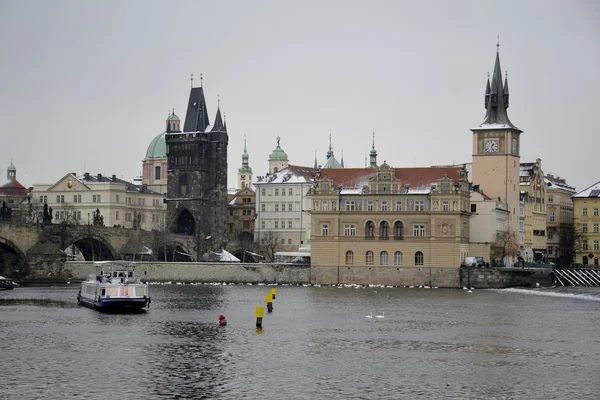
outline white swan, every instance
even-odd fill
[[[369,319],[373,317],[372,315],[372,311],[370,314],[370,315],[365,316],[365,318],[369,318]]]
[[[385,312],[383,312],[382,315],[377,315],[376,318],[385,318]]]

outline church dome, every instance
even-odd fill
[[[166,147],[165,137],[166,131],[158,135],[153,139],[148,147],[145,159],[146,158],[167,158]]]
[[[168,116],[167,121],[180,121],[180,118],[176,115],[173,113]]]
[[[281,148],[279,143],[280,141],[280,137],[278,137],[277,140],[277,146],[270,155],[269,157],[269,161],[277,161],[275,160],[287,161],[288,157],[284,150]]]
[[[12,164],[12,161],[11,164],[7,169],[7,171],[16,171],[16,167]]]

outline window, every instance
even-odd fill
[[[396,221],[394,224],[394,239],[397,240],[402,240],[403,238],[403,231],[404,225],[402,221]]]
[[[549,246],[548,249],[548,254],[551,255],[553,254],[553,247]]]
[[[477,204],[471,204],[471,213],[476,213],[477,211]]]
[[[415,211],[424,211],[424,201],[422,200],[419,200],[415,201]]]
[[[323,200],[322,203],[322,211],[328,211],[328,202],[327,200]]]
[[[600,215],[599,214],[598,209],[596,206],[593,211],[593,215],[596,216]]]
[[[154,179],[156,180],[160,180],[161,178],[161,168],[160,166],[156,166],[155,169],[155,175]]]
[[[600,248],[600,244],[599,240],[594,240],[593,245],[593,250],[599,250]]]
[[[345,207],[345,211],[355,211],[355,201],[353,200],[346,200],[344,203]]]
[[[47,203],[47,196],[40,196],[39,198],[39,202],[42,203]]]
[[[369,250],[369,251],[366,252],[366,265],[373,265],[374,263],[374,256],[373,252]]]
[[[582,232],[586,233],[587,231],[588,233],[588,224],[586,223],[582,223]]]
[[[380,265],[388,265],[388,254],[386,251],[382,251],[380,254]]]
[[[80,195],[74,195],[73,198],[73,202],[76,203],[81,203],[82,201],[82,196]]]
[[[443,200],[442,203],[442,211],[449,211],[450,209],[449,201],[447,200]]]
[[[266,194],[266,190],[265,188],[261,188],[261,196],[265,196]]]
[[[356,225],[354,224],[346,224],[344,227],[344,235],[347,236],[356,236]]]
[[[414,225],[413,228],[413,236],[419,237],[420,236],[425,236],[425,225]]]
[[[274,211],[277,212],[279,211],[279,203],[275,203],[274,208],[275,206]]]
[[[594,223],[593,228],[594,233],[599,233],[599,225],[598,223]]]
[[[374,205],[373,201],[368,201],[367,204],[367,211],[374,211]]]
[[[101,195],[93,195],[92,198],[93,203],[100,203],[101,201]]]
[[[553,202],[553,195],[548,195],[548,202]]]
[[[381,204],[381,211],[389,211],[388,208],[388,202],[386,201],[382,201]]]
[[[400,251],[396,251],[394,255],[394,265],[402,265],[402,252]]]
[[[115,218],[117,220],[119,220],[120,216],[120,215],[119,211],[116,211]]]
[[[288,238],[288,245],[291,245],[292,243],[292,239],[290,238]]]
[[[293,225],[293,220],[289,219],[291,220],[288,220],[288,229],[292,229]]]
[[[336,211],[336,202],[334,199],[331,203],[331,205],[332,211]]]
[[[375,225],[373,221],[368,221],[366,224],[365,235],[367,239],[373,239],[374,237],[374,231]]]
[[[288,211],[293,211],[293,203],[288,203]],[[284,208],[284,204],[282,204],[282,211]]]
[[[279,196],[279,189],[277,188],[276,187],[274,195],[277,196]]]
[[[321,225],[322,231],[322,236],[328,236],[328,224],[323,224]]]
[[[550,214],[550,222],[555,222],[555,213],[553,210]]]
[[[450,183],[449,183],[446,182],[441,184],[441,192],[444,193],[450,193]]]
[[[274,229],[278,229],[279,227],[279,222],[280,221],[276,220],[274,222]]]
[[[582,250],[587,251],[588,249],[588,240],[583,240],[582,243]]]
[[[349,251],[351,250],[347,251],[345,257],[345,261],[346,265],[353,265],[353,261],[354,257],[353,251]]]
[[[55,202],[60,203],[64,203],[64,195],[57,195],[57,201]]]
[[[284,189],[281,190],[281,195],[284,196],[286,196],[286,190]]]
[[[402,201],[396,201],[395,206],[395,211],[400,212],[402,211]]]
[[[582,214],[583,216],[587,216],[587,208],[583,208],[582,210]]]
[[[389,223],[386,221],[382,221],[380,224],[380,239],[385,240],[389,239]]]
[[[261,205],[261,211],[264,212],[266,211],[266,205],[267,204],[263,203]]]
[[[554,239],[553,238],[554,232],[552,231],[548,231],[547,233],[549,241],[550,240]]]
[[[291,188],[288,189],[288,194],[289,196],[293,196],[293,189]]]
[[[424,261],[424,257],[422,252],[421,251],[417,251],[415,254],[415,265],[423,265]]]
[[[262,220],[264,221],[261,221],[261,228],[264,229],[266,228],[266,221]]]

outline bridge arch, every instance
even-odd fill
[[[30,273],[30,268],[26,254],[16,245],[9,240],[2,237],[0,237],[0,276],[10,277],[11,278],[16,279],[28,276]]]
[[[76,247],[79,252],[77,255],[82,256],[87,261],[91,261],[114,260],[117,254],[109,242],[101,236],[97,235],[84,234],[75,237],[71,240],[68,241],[64,250],[67,254],[68,257],[72,255],[71,251],[67,251],[70,247],[72,251],[72,246]]]
[[[191,212],[185,207],[180,207],[176,212],[174,218],[174,233],[185,235],[193,236],[196,232],[196,222]]]
[[[190,262],[194,261],[194,254],[184,243],[174,240],[172,241],[167,241],[164,246],[159,249],[154,249],[154,257],[157,261],[176,262]]]

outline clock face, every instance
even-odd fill
[[[515,155],[517,152],[517,140],[515,139],[513,139],[512,144],[512,151]]]
[[[488,153],[497,153],[498,151],[498,141],[496,140],[490,140],[485,143],[485,151]]]

